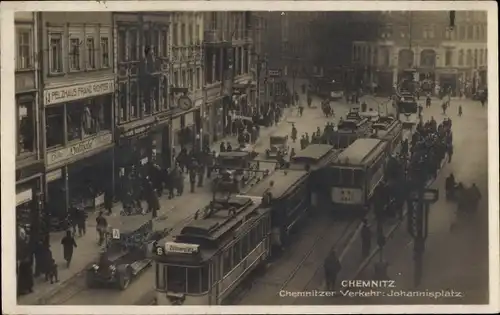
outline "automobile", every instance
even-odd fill
[[[269,158],[275,158],[280,154],[283,156],[287,156],[289,151],[288,138],[288,134],[277,134],[279,135],[274,135],[270,136],[270,146],[266,151],[266,157]]]
[[[89,288],[110,286],[122,290],[126,290],[132,280],[152,264],[151,252],[156,239],[163,237],[164,233],[153,233],[153,222],[142,215],[135,215],[133,216],[120,216],[108,219],[109,225],[105,233],[105,241],[101,249],[100,258],[86,270],[86,283]]]
[[[234,151],[230,152],[220,152],[217,157],[214,169],[218,172],[212,183],[212,188],[214,192],[239,192],[250,180],[254,179],[259,168],[259,163],[251,160],[253,160],[253,153],[245,151]]]
[[[479,91],[478,89],[474,95],[473,93],[472,99],[475,100],[481,100],[481,98],[483,98],[486,94],[487,96],[487,90],[485,89],[479,89]]]

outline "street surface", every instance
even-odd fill
[[[86,288],[84,276],[80,276],[75,279],[72,284],[49,299],[45,304],[58,305],[126,305],[147,303],[154,295],[154,270],[150,268],[134,279],[125,292],[113,289],[90,289]],[[172,200],[162,199],[162,212],[158,216],[168,216],[165,220],[155,222],[156,229],[160,228],[175,229],[179,228],[191,218],[197,210],[206,205],[212,198],[209,182],[205,179],[203,189],[198,188],[194,195],[186,191],[183,196]],[[291,123],[293,122],[297,128],[299,137],[304,133],[312,134],[319,125],[322,130],[326,120],[319,109],[319,100],[315,99],[313,103],[317,105],[315,109],[305,109],[302,117],[297,117],[297,109],[286,110],[287,118],[269,132],[261,132],[261,136],[255,148],[261,155],[257,159],[262,160],[262,154],[269,146],[269,136],[275,132],[291,132]],[[275,164],[260,162],[261,169],[273,169]],[[298,142],[294,144],[290,142],[290,146],[300,151],[300,146]],[[305,103],[305,97],[301,94],[301,101]],[[215,143],[213,149],[218,149],[218,143]],[[94,258],[97,253],[94,248]]]
[[[409,297],[405,298],[384,296],[372,297],[343,297],[339,290],[357,292],[358,288],[340,288],[340,281],[355,279],[372,280],[374,273],[373,263],[379,260],[379,254],[375,255],[367,266],[360,274],[356,274],[360,262],[361,242],[352,247],[352,251],[341,261],[342,269],[338,277],[336,297],[307,297],[282,299],[285,303],[292,299],[291,304],[327,305],[336,304],[473,304],[488,303],[488,209],[487,200],[488,196],[487,181],[487,108],[481,108],[480,103],[467,100],[453,100],[448,115],[453,121],[454,156],[451,163],[444,166],[437,179],[430,187],[440,189],[440,200],[431,206],[429,221],[429,230],[424,257],[424,273],[420,287],[415,290],[413,286],[413,242],[407,231],[406,220],[401,225],[384,226],[385,235],[390,235],[383,251],[383,257],[389,264],[388,277],[395,281],[395,291],[441,292],[441,290],[453,290],[461,293],[461,297],[449,298]],[[445,200],[444,181],[450,172],[454,173],[456,180],[468,184],[476,183],[482,193],[482,199],[476,215],[469,219],[458,222],[454,231],[450,233],[450,225],[457,220],[454,211],[456,207],[454,203]],[[313,277],[307,287],[297,288],[297,291],[325,290],[323,270],[319,270]],[[433,101],[433,106],[429,109],[424,109],[424,119],[429,119],[432,115],[439,123],[443,117],[437,101]],[[457,107],[461,102],[464,114],[461,118],[457,116]],[[388,290],[375,289],[371,291],[383,291],[389,296]],[[364,291],[370,291],[369,287],[360,289]]]

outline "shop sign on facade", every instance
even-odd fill
[[[29,202],[31,201],[33,197],[33,193],[32,189],[27,189],[29,190],[26,190],[19,192],[16,193],[16,206],[18,206],[27,202]]]
[[[112,93],[114,92],[114,79],[94,82],[73,86],[50,89],[44,91],[44,105],[46,106],[55,104],[60,103],[73,101],[85,98],[97,96]]]
[[[53,165],[62,161],[70,159],[74,157],[83,155],[93,150],[103,147],[112,143],[112,137],[111,133],[107,133],[107,134],[94,137],[90,139],[79,142],[76,144],[58,150],[52,151],[47,153],[47,159],[46,157],[47,166]]]
[[[52,171],[46,174],[46,182],[48,183],[62,178],[62,169],[58,169],[53,171]]]

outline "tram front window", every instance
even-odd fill
[[[201,267],[184,267],[168,265],[165,265],[166,270],[167,284],[167,291],[178,293],[199,294],[208,291],[208,265],[204,265]]]
[[[401,102],[399,106],[400,108],[400,112],[403,113],[417,113],[418,109],[417,103],[413,102]]]
[[[358,188],[363,186],[364,174],[363,170],[356,170],[349,168],[334,167],[331,170],[332,177],[334,180],[336,186],[341,187],[358,187]]]

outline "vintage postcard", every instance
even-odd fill
[[[489,1],[52,1],[14,2],[1,3],[2,308],[5,314],[199,314],[490,313],[499,311],[498,58],[497,5]]]

